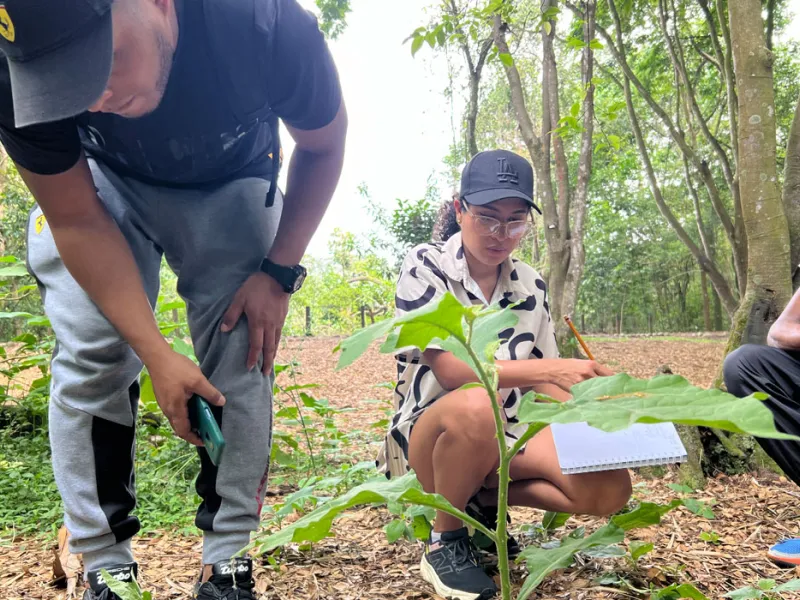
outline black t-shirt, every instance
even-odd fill
[[[111,114],[85,113],[75,118],[17,129],[14,125],[11,90],[6,60],[0,60],[0,140],[13,160],[30,171],[40,174],[56,174],[71,168],[77,161],[82,150],[126,174],[152,183],[181,186],[194,186],[224,181],[232,177],[255,176],[269,178],[271,174],[272,131],[267,119],[244,120],[235,116],[231,85],[224,85],[219,70],[224,61],[215,60],[203,7],[205,2],[245,2],[249,0],[184,0],[178,3],[179,37],[169,81],[162,101],[156,111],[137,119],[127,119]],[[257,31],[254,37],[260,70],[266,79],[266,99],[273,114],[295,128],[312,131],[333,121],[341,102],[341,92],[335,66],[314,17],[292,0],[255,0]]]

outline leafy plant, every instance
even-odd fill
[[[528,431],[510,449],[506,446],[501,414],[496,395],[498,374],[494,362],[494,354],[499,345],[498,333],[515,323],[517,318],[510,309],[464,307],[451,294],[445,294],[439,301],[395,319],[384,321],[362,330],[341,343],[339,368],[349,365],[376,340],[387,337],[380,350],[390,353],[398,348],[412,346],[424,351],[432,343],[453,353],[472,368],[492,401],[500,455],[497,530],[492,532],[453,506],[442,495],[425,493],[412,472],[395,479],[370,481],[330,501],[279,531],[256,539],[252,545],[266,551],[292,542],[317,541],[329,534],[334,518],[343,511],[358,505],[391,502],[431,507],[455,516],[484,533],[497,544],[502,599],[509,600],[511,593],[507,548],[506,523],[510,460],[526,442],[549,424],[587,421],[591,425],[606,431],[615,431],[636,423],[672,422],[708,426],[772,438],[797,439],[775,429],[770,412],[755,395],[741,400],[717,390],[703,390],[692,386],[681,377],[661,376],[645,382],[622,375],[586,381],[572,388],[573,400],[558,403],[545,396],[529,393],[523,398],[519,413],[520,421],[529,423]],[[526,599],[549,572],[569,566],[576,552],[622,541],[625,530],[659,523],[663,513],[684,503],[681,499],[664,506],[644,502],[634,511],[613,517],[607,525],[585,537],[569,536],[555,548],[527,548],[518,559],[527,563],[529,575],[518,595],[518,600]]]
[[[152,596],[151,592],[141,590],[135,577],[132,577],[131,581],[125,582],[117,580],[104,569],[101,569],[101,573],[109,589],[122,600],[152,600]]]
[[[720,536],[717,532],[711,531],[704,531],[699,534],[699,537],[701,540],[714,545],[720,544],[721,540]]]
[[[743,587],[728,593],[724,596],[735,600],[754,599],[760,599],[764,598],[771,599],[777,599],[786,597],[783,593],[800,591],[800,579],[793,579],[782,584],[777,584],[775,579],[762,579],[757,582],[756,587]]]

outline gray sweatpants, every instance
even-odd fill
[[[217,412],[227,446],[218,470],[201,451],[201,471],[195,487],[202,500],[195,521],[204,533],[203,563],[226,560],[249,543],[250,532],[257,528],[266,486],[271,442],[272,377],[264,377],[259,368],[247,371],[248,330],[243,318],[231,333],[219,332],[221,319],[238,288],[256,271],[274,239],[282,205],[280,193],[271,209],[264,206],[269,182],[253,178],[236,180],[212,190],[192,190],[156,187],[116,175],[109,168],[90,161],[98,194],[126,237],[136,260],[152,306],[157,301],[162,253],[178,277],[178,292],[186,300],[192,341],[203,372],[228,400],[224,410]],[[82,554],[87,571],[133,561],[130,541],[141,525],[131,512],[135,505],[133,461],[141,361],[67,271],[62,262],[49,229],[38,208],[31,213],[28,235],[28,263],[41,287],[45,310],[58,340],[53,357],[49,426],[55,478],[65,507],[65,524],[71,533],[71,552]]]

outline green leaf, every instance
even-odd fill
[[[177,352],[195,361],[196,361],[193,347],[188,343],[180,338],[178,338],[172,341],[172,348]]]
[[[16,257],[12,255],[7,255],[5,256],[0,256],[0,263],[18,263],[19,259]]]
[[[713,512],[705,503],[693,498],[686,498],[682,500],[683,505],[692,513],[708,519],[714,519],[715,517]]]
[[[406,530],[406,524],[404,520],[400,519],[395,519],[386,525],[384,529],[389,543],[393,544],[403,536]]]
[[[148,373],[143,373],[140,379],[140,400],[147,412],[158,412],[160,408],[157,402],[151,378]]]
[[[552,26],[550,22],[548,21],[544,21],[543,23],[543,27],[546,34],[546,35],[550,35],[552,31]]]
[[[451,293],[447,293],[436,303],[411,312],[397,319],[396,323],[399,327],[399,332],[395,342],[396,348],[415,347],[424,351],[436,339],[443,340],[451,337],[459,341],[466,343],[463,326],[463,320],[467,310]]]
[[[413,517],[412,528],[415,539],[425,540],[429,537],[432,529],[429,519],[423,515],[417,515]]]
[[[771,590],[775,587],[776,583],[776,579],[760,579],[757,583],[758,588],[762,590],[767,591]]]
[[[589,46],[591,49],[596,50],[600,50],[604,48],[604,45],[596,38],[595,38],[590,41]]]
[[[50,322],[49,318],[45,316],[41,316],[37,315],[32,317],[28,319],[26,324],[33,327],[49,327],[51,323]]]
[[[646,502],[641,503],[635,510],[611,517],[611,522],[623,530],[627,531],[638,528],[643,528],[661,523],[661,517],[682,504],[682,500],[674,499],[668,504],[662,505]]]
[[[105,569],[101,569],[101,574],[108,588],[122,600],[143,600],[141,591],[135,578],[128,582],[122,582],[114,579]]]
[[[773,591],[779,593],[786,591],[800,591],[800,579],[793,579],[777,586]]]
[[[416,54],[423,44],[425,40],[425,37],[421,35],[416,35],[412,41],[411,50],[412,58]]]
[[[474,521],[461,511],[455,508],[441,495],[424,493],[413,471],[406,475],[388,480],[381,476],[373,479],[352,489],[345,494],[329,501],[277,532],[258,537],[252,542],[251,547],[258,548],[260,552],[266,552],[292,542],[317,542],[329,534],[333,521],[341,512],[356,506],[368,504],[381,504],[393,502],[426,506],[447,512],[463,520]]]
[[[654,545],[652,542],[630,541],[629,548],[631,556],[634,561],[638,561],[642,557],[650,552],[654,549]]]
[[[11,266],[0,268],[0,279],[7,278],[11,278],[28,276],[30,275],[24,263],[18,263]]]
[[[762,598],[764,595],[763,591],[753,587],[743,587],[728,593],[724,597],[736,600],[757,599]]]
[[[547,531],[552,531],[564,525],[572,515],[569,513],[546,511],[542,520],[542,527]]]
[[[650,596],[651,600],[679,600],[687,598],[694,600],[710,600],[692,584],[673,584],[668,587],[657,591]]]
[[[436,42],[436,35],[434,31],[429,31],[425,37],[425,39],[428,43],[431,48],[435,48]]]
[[[342,351],[336,368],[338,370],[350,365],[366,351],[373,342],[384,337],[395,326],[394,319],[388,319],[384,321],[380,321],[361,330],[341,342],[333,351]]]
[[[771,411],[754,396],[739,399],[718,389],[704,389],[693,386],[682,377],[674,375],[661,375],[649,380],[636,379],[625,374],[619,374],[609,377],[600,377],[585,381],[572,387],[573,400],[555,404],[523,401],[518,414],[520,422],[561,423],[585,422],[604,431],[618,431],[636,423],[672,422],[682,424],[711,427],[766,438],[800,440],[795,436],[776,431]]]
[[[679,493],[689,494],[694,493],[694,490],[690,487],[686,485],[680,484],[671,483],[666,486],[672,490]]]
[[[0,312],[0,319],[29,318],[33,316],[31,313],[23,312]]]
[[[573,117],[577,117],[580,113],[581,103],[579,102],[575,102],[571,107],[570,112]]]
[[[508,67],[510,67],[514,64],[513,57],[508,53],[499,53],[498,56],[502,64]]]
[[[576,553],[596,546],[605,546],[620,543],[624,538],[624,531],[611,522],[589,536],[584,538],[565,537],[557,548],[549,549],[530,547],[523,551],[518,560],[525,560],[529,575],[521,587],[517,600],[526,600],[547,575],[556,570],[566,568],[570,566]]]
[[[609,141],[615,149],[615,150],[619,151],[621,146],[621,141],[619,137],[620,136],[612,135],[608,135],[607,137]]]

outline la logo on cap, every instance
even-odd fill
[[[501,157],[497,158],[499,170],[497,174],[499,182],[504,183],[510,183],[516,186],[519,182],[519,176],[516,170],[514,170],[505,157]]]
[[[15,31],[13,23],[8,13],[4,4],[0,4],[0,35],[9,42],[15,42]]]

